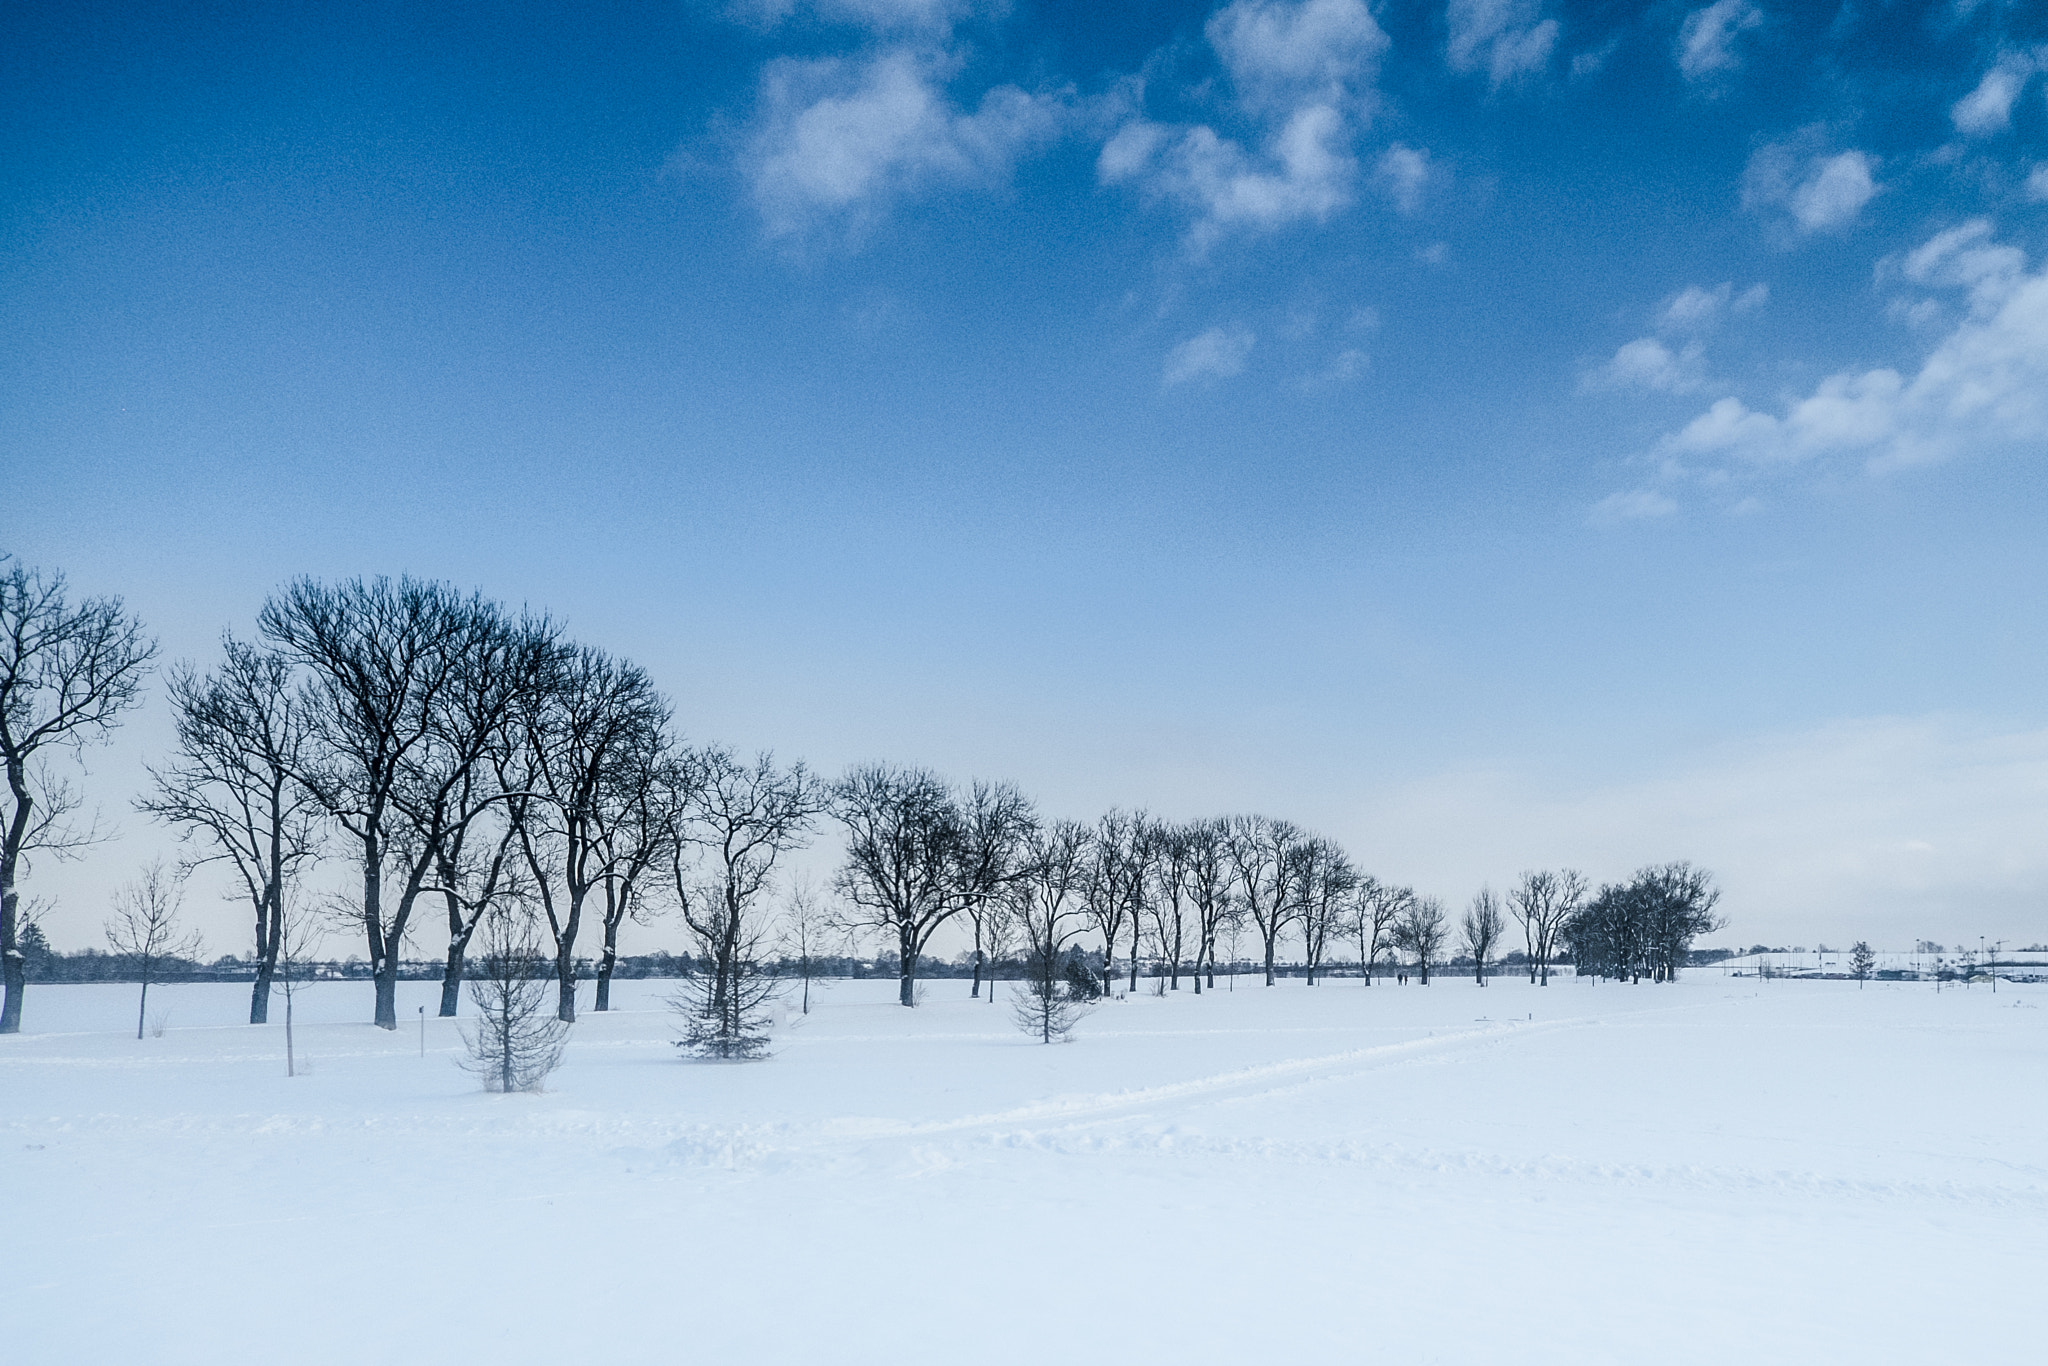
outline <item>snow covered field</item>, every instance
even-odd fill
[[[2038,1348],[2048,1222],[2048,988],[1765,982],[1700,973],[1674,987],[1443,981],[1427,989],[1342,981],[1107,1003],[1064,1046],[1036,1047],[959,982],[932,982],[917,1012],[890,1005],[893,982],[835,983],[763,1064],[701,1065],[676,1060],[660,983],[623,983],[624,1011],[585,1018],[545,1095],[487,1096],[457,1066],[454,1027],[429,1019],[424,1061],[412,1011],[437,988],[405,983],[396,1036],[367,1027],[368,984],[324,984],[300,995],[300,1047],[312,1074],[284,1077],[281,1028],[235,1025],[245,987],[153,988],[167,1032],[133,1039],[133,987],[33,987],[23,1036],[0,1039],[0,1173],[7,1249],[8,1361],[165,1363],[1310,1361],[1469,1362],[1962,1361],[2024,1359]]]

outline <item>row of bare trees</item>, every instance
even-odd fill
[[[441,1015],[457,1013],[471,939],[493,914],[529,915],[543,928],[560,1021],[575,1020],[579,955],[598,937],[595,1008],[606,1011],[624,923],[673,909],[701,961],[699,1016],[714,1049],[748,1050],[762,962],[781,947],[770,906],[782,867],[829,814],[846,838],[832,909],[798,906],[804,955],[821,932],[879,939],[897,952],[900,1002],[914,1005],[919,963],[948,924],[971,937],[976,996],[991,965],[1021,952],[1041,983],[1055,983],[1079,940],[1101,949],[1101,991],[1152,962],[1172,989],[1214,987],[1219,947],[1251,934],[1271,986],[1283,944],[1297,945],[1311,985],[1354,943],[1367,978],[1390,952],[1411,960],[1426,983],[1454,931],[1441,901],[1368,875],[1334,842],[1283,820],[1251,815],[1173,822],[1119,809],[1090,824],[1047,819],[1010,783],[952,784],[926,769],[870,763],[826,784],[802,766],[681,741],[670,705],[638,665],[568,639],[550,618],[427,581],[296,581],[263,603],[253,640],[227,636],[212,668],[178,665],[168,679],[176,741],[137,806],[181,833],[191,868],[222,864],[250,916],[255,970],[249,1020],[264,1023],[285,940],[308,903],[364,943],[373,972],[375,1023],[394,1029],[401,947],[427,939],[444,955]],[[0,742],[8,784],[0,853],[0,959],[6,971],[0,1033],[18,1029],[23,985],[18,874],[31,852],[65,856],[93,837],[70,822],[80,799],[47,762],[52,753],[103,739],[138,698],[156,648],[117,599],[68,600],[63,579],[8,563],[0,587]],[[1566,938],[1594,947],[1583,876],[1530,873],[1503,899],[1482,890],[1458,927],[1482,983],[1511,917],[1522,927],[1531,980],[1544,981]],[[1644,941],[1615,951],[1661,975],[1677,970],[1670,915]],[[311,888],[307,870],[321,859],[348,869],[345,890]],[[1623,905],[1622,890],[1602,889],[1604,911]]]
[[[1112,811],[1092,825],[1041,819],[1032,803],[1009,784],[978,782],[959,790],[928,770],[872,764],[855,770],[833,788],[832,808],[848,830],[846,860],[837,878],[844,930],[878,936],[898,953],[900,1003],[914,1005],[919,962],[941,926],[962,917],[972,940],[973,995],[980,995],[987,965],[1020,947],[1031,970],[1050,981],[1052,959],[1085,937],[1100,949],[1104,990],[1125,970],[1134,990],[1143,964],[1152,963],[1169,989],[1214,987],[1219,947],[1237,932],[1256,936],[1266,985],[1274,983],[1282,944],[1298,946],[1309,985],[1326,975],[1335,955],[1353,942],[1367,978],[1389,953],[1412,959],[1425,983],[1442,960],[1453,929],[1441,901],[1365,874],[1335,842],[1278,819],[1252,815],[1171,823],[1140,812]],[[1585,878],[1571,871],[1530,873],[1503,899],[1483,889],[1459,926],[1482,983],[1513,918],[1523,931],[1531,981],[1547,982],[1565,924],[1584,902]]]
[[[622,925],[672,904],[721,981],[744,944],[779,859],[803,843],[824,792],[801,765],[742,759],[718,745],[687,746],[675,734],[671,706],[638,665],[566,638],[555,623],[437,583],[379,578],[331,584],[301,579],[263,604],[255,642],[228,638],[214,670],[175,669],[170,684],[178,744],[139,805],[184,833],[194,862],[228,864],[252,914],[257,971],[249,1018],[263,1022],[290,898],[303,893],[303,867],[322,856],[348,864],[360,881],[325,898],[328,915],[362,936],[373,969],[375,1023],[395,1029],[400,947],[445,922],[442,1016],[456,1015],[471,940],[494,913],[530,914],[543,927],[561,1021],[575,1020],[579,949],[598,937],[595,1009],[607,1010]]]

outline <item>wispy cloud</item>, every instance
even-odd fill
[[[1691,284],[1671,298],[1660,312],[1658,325],[1670,331],[1694,331],[1707,329],[1717,324],[1724,315],[1750,313],[1768,302],[1769,288],[1761,283],[1755,284],[1736,295],[1731,281],[1710,288]]]
[[[1255,342],[1254,334],[1242,328],[1210,327],[1175,347],[1168,356],[1161,382],[1168,387],[1200,379],[1231,378],[1241,373]]]
[[[994,183],[1008,177],[1016,158],[1059,137],[1072,109],[1070,93],[1029,92],[1009,84],[986,91],[972,110],[954,104],[943,83],[954,61],[944,54],[903,45],[863,57],[772,62],[763,75],[760,108],[746,163],[755,198],[772,235],[796,235],[824,218],[858,226],[879,213],[892,198],[930,183]]]
[[[2012,110],[2028,81],[2041,64],[2034,55],[2009,52],[2003,54],[1983,76],[1978,85],[1951,108],[1950,117],[1957,132],[1980,137],[2001,132],[2010,126]]]
[[[1587,377],[1586,388],[1615,388],[1638,387],[1668,393],[1696,392],[1704,383],[1703,346],[1694,341],[1675,352],[1657,337],[1643,337],[1623,344],[1609,361]]]
[[[1735,460],[1751,466],[1793,463],[1841,453],[1859,457],[1874,471],[2048,437],[2048,271],[2027,272],[2020,252],[1991,241],[1988,223],[1974,222],[1938,235],[1906,258],[1899,268],[1904,278],[1927,287],[1966,290],[1968,314],[1934,349],[1910,378],[1891,368],[1839,372],[1821,381],[1810,395],[1791,404],[1781,416],[1753,410],[1735,396],[1725,397],[1661,444],[1662,453],[1677,460]]]
[[[1608,526],[1669,516],[1677,510],[1677,503],[1665,494],[1652,490],[1630,490],[1613,493],[1597,502],[1588,513],[1589,525]]]
[[[1207,41],[1229,79],[1231,113],[1245,131],[1243,138],[1220,133],[1212,123],[1178,126],[1133,116],[1107,141],[1097,161],[1098,178],[1106,185],[1132,184],[1151,196],[1181,203],[1195,216],[1185,242],[1197,256],[1232,232],[1266,232],[1303,220],[1320,221],[1352,202],[1359,172],[1352,141],[1372,109],[1372,88],[1388,41],[1363,0],[1238,0],[1213,16],[1205,27]]]
[[[1712,4],[1691,12],[1681,25],[1674,57],[1681,73],[1689,80],[1695,82],[1738,69],[1742,63],[1735,46],[1737,36],[1764,23],[1763,12],[1749,0],[1718,0]]]
[[[1559,25],[1555,19],[1542,17],[1540,0],[1450,0],[1446,13],[1448,32],[1446,61],[1454,71],[1465,72],[1485,71],[1495,88],[1518,77],[1540,72],[1547,66],[1558,39]]]
[[[1424,191],[1432,177],[1433,171],[1428,151],[1395,143],[1382,154],[1376,165],[1377,177],[1398,209],[1405,214],[1413,214],[1419,209]]]
[[[1751,157],[1742,180],[1742,205],[1753,212],[1782,214],[1800,235],[1838,230],[1854,222],[1864,206],[1879,192],[1873,159],[1858,149],[1833,153],[1811,150],[1825,138],[1821,130],[1813,127],[1790,141],[1762,146]]]

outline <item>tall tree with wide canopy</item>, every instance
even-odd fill
[[[1260,934],[1264,961],[1264,985],[1275,985],[1277,947],[1281,937],[1300,912],[1295,851],[1307,838],[1291,822],[1255,815],[1235,817],[1229,822],[1228,856],[1235,881],[1237,900]]]
[[[168,685],[176,723],[176,750],[168,763],[149,769],[154,790],[136,801],[138,809],[180,829],[183,839],[198,846],[187,868],[214,862],[226,863],[253,913],[255,974],[249,1010],[250,1024],[265,1024],[281,944],[288,887],[297,870],[316,855],[318,805],[295,775],[307,766],[310,737],[288,658],[229,636],[224,639],[222,664],[203,676],[187,666],[174,672]]]
[[[957,876],[967,835],[965,820],[946,783],[929,770],[874,764],[855,767],[832,788],[832,811],[846,828],[846,857],[834,883],[848,907],[847,928],[893,936],[899,955],[899,1004],[914,1007],[917,963],[934,933],[972,901],[959,895]]]
[[[396,1029],[395,997],[400,955],[416,905],[450,840],[501,796],[475,780],[475,770],[498,740],[514,706],[543,684],[555,634],[547,621],[512,620],[497,604],[438,583],[380,578],[329,585],[303,578],[266,602],[258,618],[261,634],[305,672],[301,703],[314,741],[299,779],[351,843],[362,873],[362,897],[351,913],[364,934],[373,970],[375,1024]]]
[[[641,668],[585,645],[558,650],[545,687],[532,692],[516,710],[508,770],[502,779],[521,850],[553,945],[560,1020],[575,1021],[576,948],[589,896],[618,874],[624,852],[621,827],[631,825],[668,761],[670,708]]]
[[[26,985],[25,959],[18,937],[20,922],[19,880],[28,857],[38,851],[65,858],[91,839],[90,833],[71,830],[65,820],[80,804],[78,792],[47,765],[51,752],[107,739],[122,714],[137,703],[156,647],[117,597],[92,597],[70,602],[64,577],[12,563],[0,575],[0,764],[5,767],[6,793],[0,799],[0,981],[0,1034],[19,1033]]]

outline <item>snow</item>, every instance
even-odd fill
[[[773,1362],[1274,1361],[1525,1362],[1932,1361],[2025,1354],[2048,1257],[2048,987],[1757,981],[1701,972],[1673,986],[1444,980],[1429,987],[1335,981],[1106,1002],[1067,1045],[1037,1046],[957,981],[930,982],[916,1012],[892,1005],[894,982],[833,982],[760,1064],[699,1064],[676,1058],[663,983],[620,983],[621,1011],[585,1018],[544,1095],[490,1096],[457,1067],[454,1026],[430,1017],[422,1060],[415,1011],[438,985],[403,984],[396,1035],[367,1027],[368,983],[323,983],[300,992],[298,1046],[311,1075],[284,1077],[282,1027],[236,1025],[246,987],[153,986],[163,1035],[135,1040],[133,986],[33,986],[23,1036],[0,1039],[0,1187],[6,1198],[9,1360],[193,1362]]]

